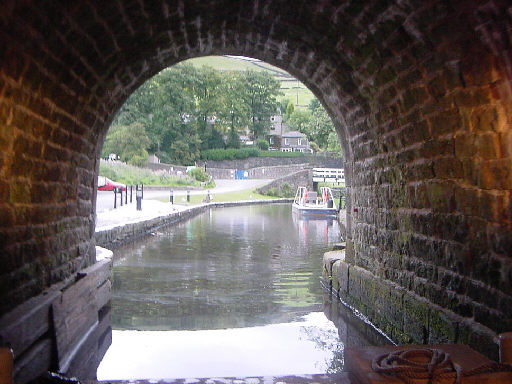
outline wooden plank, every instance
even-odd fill
[[[96,378],[96,372],[99,365],[107,350],[111,344],[112,340],[111,317],[111,309],[105,306],[98,323],[95,327],[93,331],[80,347],[70,361],[69,366],[65,372],[68,375],[78,377],[81,379],[92,379]]]
[[[99,322],[94,328],[94,330],[80,346],[76,353],[71,359],[65,372],[67,375],[72,376],[80,377],[80,379],[94,379],[97,368],[110,345],[112,340],[111,317],[111,308],[107,306],[103,308],[99,317]]]
[[[52,304],[61,294],[60,287],[51,289],[36,297],[30,299],[2,317],[0,320],[0,338],[5,344],[9,345],[13,350],[15,359],[23,353],[44,334],[50,329],[51,320],[50,309]]]
[[[98,322],[98,312],[96,306],[97,279],[94,273],[82,278],[63,292],[61,296],[53,302],[53,316],[59,369],[65,373],[73,357],[77,352],[81,344],[85,342]]]
[[[98,343],[98,367],[101,362],[107,351],[112,343],[112,330],[113,329],[109,328],[104,332],[104,334],[100,336]]]
[[[110,281],[111,280],[106,280],[97,290],[96,299],[97,309],[98,311],[105,306],[111,301],[112,295],[111,288],[112,290],[112,285]]]
[[[108,307],[103,307],[99,314],[99,322],[98,326],[97,331],[99,335],[100,336],[106,332],[112,325],[112,311],[110,306],[106,306]]]
[[[112,259],[104,259],[97,262],[91,266],[79,272],[79,275],[86,275],[96,280],[96,287],[100,287],[105,281],[111,279],[112,269]]]
[[[81,379],[96,379],[96,371],[99,364],[98,357],[98,345],[97,324],[91,333],[77,349],[75,354],[71,357],[67,367],[60,369],[67,376],[74,377],[78,377]]]
[[[20,359],[15,362],[14,369],[14,383],[19,384],[23,384],[35,379],[39,376],[47,371],[51,368],[52,359],[53,355],[52,350],[52,339],[46,338],[41,340],[31,347]]]

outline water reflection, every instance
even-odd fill
[[[339,228],[331,222],[291,220],[291,208],[287,205],[274,206],[256,206],[213,210],[170,229],[129,249],[120,250],[116,256],[121,257],[115,262],[113,296],[113,325],[118,329],[155,330],[197,330],[255,326],[292,320],[303,314],[313,310],[320,310],[322,291],[318,281],[321,271],[321,258],[329,243],[339,239]],[[309,228],[306,232],[297,230],[296,225]]]
[[[212,210],[136,244],[117,251],[115,256],[112,313],[113,342],[98,370],[98,380],[119,379],[262,375],[337,372],[343,368],[343,344],[335,327],[323,314],[323,293],[320,283],[322,254],[340,237],[338,223],[332,220],[305,220],[299,216],[293,216],[288,204],[229,208]],[[357,329],[349,333],[357,338]]]
[[[119,378],[118,366],[124,366],[121,378],[134,379],[143,377],[151,379],[185,377],[234,377],[307,373],[325,373],[333,363],[335,356],[331,347],[339,344],[336,328],[322,313],[311,313],[294,322],[253,327],[221,330],[183,331],[113,331],[113,343],[105,358],[111,360],[109,364],[102,364],[98,371],[98,377],[104,380]]]

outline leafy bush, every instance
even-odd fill
[[[221,149],[212,149],[201,152],[201,160],[207,160],[218,161],[225,160],[246,159],[250,157],[277,157],[282,158],[293,157],[297,157],[308,156],[303,153],[299,152],[286,152],[276,151],[260,150],[257,148],[252,147],[250,148],[245,148],[237,149],[233,148]]]
[[[205,182],[209,180],[210,178],[210,176],[205,172],[203,168],[201,168],[197,167],[190,171],[188,174],[196,180],[200,182]]]
[[[257,142],[257,146],[260,150],[265,151],[263,150],[268,150],[269,146],[269,144],[266,140],[260,139]]]
[[[300,157],[305,156],[304,153],[298,152],[292,152],[272,151],[260,151],[259,154],[260,157]]]
[[[293,198],[295,195],[296,191],[293,190],[292,185],[291,187],[288,183],[284,183],[278,187],[272,187],[264,194],[268,196],[287,198]]]
[[[223,160],[246,159],[249,157],[257,157],[259,151],[255,148],[243,148],[241,149],[230,148],[226,149],[214,149],[203,151],[201,154],[201,158],[204,160],[210,160],[219,161]]]

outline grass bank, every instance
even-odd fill
[[[205,185],[202,183],[187,175],[177,176],[171,175],[165,171],[154,171],[145,168],[141,168],[118,162],[110,162],[102,160],[101,159],[99,172],[101,176],[105,176],[114,181],[129,185],[142,184],[147,185],[170,186],[188,186],[209,188],[213,188],[215,185],[213,181],[209,184]]]

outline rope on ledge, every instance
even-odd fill
[[[378,356],[372,360],[372,368],[375,372],[383,374],[393,375],[408,384],[428,383],[426,384],[445,383],[451,381],[455,384],[460,383],[463,377],[475,376],[477,375],[496,372],[512,372],[512,365],[493,363],[485,364],[477,367],[469,371],[463,371],[460,365],[453,362],[449,354],[440,349],[423,348],[399,350]]]

